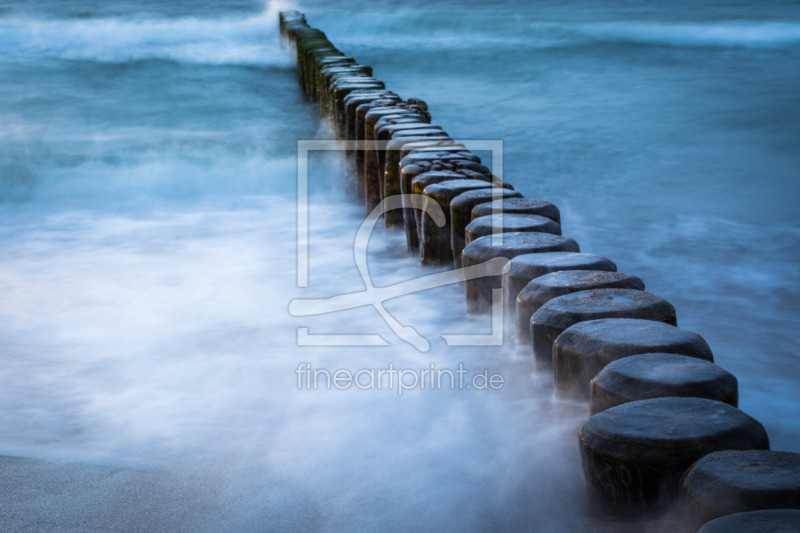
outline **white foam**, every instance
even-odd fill
[[[800,22],[762,22],[741,20],[726,22],[701,22],[661,23],[640,21],[579,24],[573,27],[579,32],[596,39],[671,46],[710,47],[744,47],[753,48],[776,47],[800,43]]]
[[[25,60],[34,57],[119,63],[131,61],[158,59],[205,64],[276,65],[283,66],[291,64],[290,56],[280,49],[277,42],[277,11],[290,7],[289,2],[270,2],[259,15],[243,18],[205,19],[201,18],[147,19],[108,18],[57,20],[17,18],[0,22],[0,38],[6,57],[20,57]]]

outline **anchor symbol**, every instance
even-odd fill
[[[354,258],[366,290],[341,294],[327,298],[315,299],[295,299],[290,302],[289,313],[296,317],[317,315],[372,305],[398,338],[410,344],[420,351],[427,352],[430,348],[430,342],[413,327],[401,324],[394,316],[385,309],[383,303],[392,298],[481,277],[500,275],[508,260],[502,257],[494,258],[480,264],[432,274],[383,287],[375,287],[372,282],[367,263],[367,247],[371,233],[382,214],[393,209],[412,207],[427,213],[438,227],[445,226],[446,220],[443,210],[436,202],[426,201],[427,196],[416,194],[390,196],[381,201],[373,210],[360,226],[354,242]]]

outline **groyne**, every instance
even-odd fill
[[[506,297],[500,310],[512,314],[517,346],[535,361],[538,371],[553,373],[556,394],[587,401],[587,420],[576,437],[587,486],[612,509],[625,513],[656,512],[678,504],[684,510],[688,531],[726,514],[788,507],[800,508],[800,454],[770,451],[767,433],[759,422],[738,409],[738,383],[735,377],[715,364],[711,349],[699,334],[679,328],[676,310],[668,301],[645,291],[645,283],[634,275],[616,272],[616,264],[608,258],[582,251],[577,242],[562,234],[559,208],[545,200],[524,198],[511,184],[499,178],[463,143],[450,137],[444,128],[434,123],[424,99],[398,96],[373,76],[373,70],[341,52],[298,11],[280,13],[280,35],[284,43],[296,52],[299,83],[305,94],[318,105],[355,165],[353,197],[370,213],[390,199],[404,208],[383,212],[384,224],[405,232],[408,251],[426,264],[470,267],[477,275],[465,278],[465,304],[469,313],[495,312],[498,292]],[[721,462],[702,461],[710,455],[732,451],[723,466],[735,470],[759,461],[770,468],[751,468],[746,479],[723,480]],[[734,485],[741,495],[735,503],[716,501]],[[504,260],[502,272],[481,267]],[[772,527],[766,519],[763,532]]]

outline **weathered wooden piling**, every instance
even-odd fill
[[[532,253],[563,251],[580,252],[579,244],[571,239],[547,233],[531,232],[502,233],[500,240],[494,235],[481,237],[467,244],[462,253],[462,262],[464,267],[479,265],[495,257],[503,257],[510,260],[520,255]],[[487,311],[491,308],[493,289],[502,289],[502,281],[501,276],[495,275],[466,280],[466,290],[467,308],[470,313],[479,313]]]
[[[369,213],[379,204],[383,197],[383,183],[384,167],[380,165],[383,151],[374,141],[378,140],[376,134],[376,126],[382,118],[400,119],[404,117],[417,119],[420,126],[427,125],[428,115],[422,113],[413,105],[400,103],[395,105],[374,107],[367,110],[364,116],[364,140],[373,141],[373,146],[364,152],[364,172],[366,204],[366,208]]]
[[[644,282],[638,277],[623,273],[594,270],[572,270],[565,268],[561,268],[549,274],[545,274],[531,280],[520,292],[517,296],[517,341],[520,346],[531,346],[530,320],[534,313],[543,305],[554,298],[564,295],[585,290],[609,288],[615,288],[641,290],[645,289]]]
[[[429,170],[418,175],[411,180],[410,189],[411,194],[423,195],[425,190],[432,185],[448,181],[459,180],[464,180],[463,174],[449,170]],[[421,238],[422,234],[422,212],[418,210],[413,210],[415,230],[418,237]],[[484,182],[487,187],[492,186],[488,178],[484,177],[484,180],[473,180]]]
[[[382,166],[385,170],[382,176],[382,198],[402,194],[402,186],[399,175],[399,151],[390,149],[393,140],[416,140],[427,137],[443,139],[448,135],[440,128],[432,126],[428,128],[391,130],[387,128],[382,129],[378,132],[379,136],[387,136],[386,140],[381,139],[385,144],[382,156]],[[385,220],[387,227],[401,226],[403,222],[403,211],[397,210],[390,213],[386,213]]]
[[[666,322],[633,318],[606,318],[577,322],[563,331],[556,339],[552,346],[552,364],[556,388],[579,398],[588,399],[590,382],[608,363],[628,356],[649,353],[674,353],[698,358],[713,362],[713,355],[705,340],[697,334],[671,325]]]
[[[589,485],[601,498],[622,509],[641,510],[663,506],[675,500],[678,495],[680,478],[693,463],[709,453],[722,450],[769,450],[768,435],[761,424],[743,412],[727,404],[708,399],[667,397],[636,401],[620,405],[591,416],[579,431],[580,450],[585,477]]]
[[[367,80],[371,80],[377,82],[371,75],[372,71],[371,67],[366,66],[353,63],[337,63],[332,62],[327,65],[320,67],[318,76],[313,80],[311,80],[310,95],[314,100],[320,100],[324,104],[321,109],[323,116],[330,115],[334,122],[338,122],[332,103],[329,98],[326,98],[327,88],[340,81],[344,82],[348,81],[361,82]],[[341,136],[341,129],[337,133]],[[385,88],[379,88],[378,90],[385,90]]]
[[[684,475],[680,484],[681,508],[689,524],[694,528],[721,516],[742,512],[775,509],[791,509],[800,510],[800,453],[762,450],[750,450],[742,451],[726,450],[708,454],[695,463]]]
[[[419,246],[418,225],[417,221],[419,214],[406,203],[405,196],[412,194],[412,182],[418,176],[429,171],[444,171],[455,172],[455,167],[448,162],[474,156],[463,150],[463,145],[448,145],[449,150],[444,150],[444,146],[439,145],[413,150],[400,160],[398,167],[400,174],[400,188],[403,199],[404,208],[403,213],[406,237],[409,251],[416,252]],[[455,180],[465,177],[461,175]]]
[[[506,198],[521,198],[522,194],[516,191],[500,187],[487,190],[483,189],[465,192],[453,199],[450,204],[451,222],[451,247],[456,265],[461,266],[461,254],[466,243],[466,228],[472,218],[472,211],[474,207],[480,204]]]
[[[527,214],[523,215],[515,214],[502,214],[490,215],[474,218],[466,227],[465,235],[467,244],[481,237],[500,232],[506,233],[517,232],[540,232],[561,235],[561,227],[551,219],[537,215]]]
[[[335,80],[330,86],[330,95],[327,101],[327,107],[325,110],[330,117],[338,138],[342,139],[346,139],[346,130],[344,101],[345,97],[354,92],[361,92],[367,90],[374,90],[383,91],[385,88],[384,83],[369,76],[361,76],[359,77],[342,77]]]
[[[515,320],[517,326],[517,343],[524,345],[526,340],[530,338],[529,329],[530,316],[519,317],[517,299],[519,294],[530,281],[548,273],[564,270],[579,270],[616,271],[616,264],[604,257],[595,254],[567,252],[554,252],[542,254],[527,254],[514,258],[507,266],[503,274],[502,283],[504,298],[508,311]],[[523,308],[522,313],[527,313],[527,309]]]
[[[705,524],[697,533],[796,533],[800,532],[800,510],[786,509],[769,510],[745,512],[728,515],[715,519]]]
[[[361,136],[357,130],[356,122],[356,113],[359,106],[363,104],[370,104],[377,101],[382,101],[386,106],[401,101],[400,97],[388,90],[370,89],[363,89],[352,92],[344,98],[344,134],[343,139],[349,141],[364,140],[358,138]],[[352,157],[358,152],[364,152],[356,147],[348,146],[345,151],[346,157]],[[357,175],[362,173],[359,167],[359,161],[363,167],[363,158],[356,156],[355,159]]]
[[[282,43],[289,44],[289,38],[287,34],[290,27],[307,26],[306,18],[303,14],[296,10],[288,10],[279,13],[279,32]]]
[[[672,325],[677,325],[675,309],[669,302],[653,294],[643,291],[627,289],[594,289],[560,296],[549,301],[534,313],[530,321],[533,354],[538,368],[545,369],[551,368],[553,363],[553,344],[558,336],[571,326],[580,322],[600,319],[617,318],[643,319],[661,322]],[[575,392],[579,397],[588,398],[588,380],[584,383],[565,380],[556,380],[560,392]],[[576,385],[580,391],[572,390]]]
[[[590,382],[590,413],[594,414],[615,406],[632,401],[662,397],[694,397],[710,399],[726,403],[734,407],[738,407],[738,381],[734,375],[711,362],[683,355],[663,353],[651,353],[625,357],[607,364]]]
[[[401,101],[398,95],[387,89],[362,89],[351,93],[344,97],[344,124],[345,122],[344,137],[345,140],[356,140],[357,136],[356,129],[356,111],[361,104],[366,104],[374,102],[378,100],[382,100],[388,104],[391,102],[396,103]],[[429,114],[426,120],[430,120]]]
[[[524,215],[528,214],[544,216],[552,220],[560,225],[561,221],[560,212],[558,208],[552,203],[542,200],[522,198],[511,198],[507,199],[497,200],[489,203],[474,207],[472,214],[473,219],[489,215],[500,213]]]
[[[394,139],[405,138],[409,140],[415,140],[429,136],[441,139],[448,138],[447,134],[440,126],[432,125],[417,117],[409,116],[396,118],[392,117],[383,117],[375,125],[375,139],[377,143],[375,147],[377,176],[378,185],[381,199],[401,193],[398,173],[389,170],[390,164],[394,163],[396,169],[399,161],[398,153],[388,154],[388,145]],[[385,213],[388,228],[398,224],[398,217],[403,213],[397,210],[394,214]]]
[[[580,431],[581,455],[587,482],[611,503],[635,508],[672,500],[677,491],[677,480],[686,468],[707,453],[725,449],[767,449],[769,442],[761,424],[736,409],[736,378],[712,364],[712,352],[701,336],[674,327],[675,311],[669,303],[644,292],[644,282],[635,276],[616,272],[613,261],[580,253],[576,241],[560,236],[561,213],[553,203],[524,198],[482,164],[479,158],[432,123],[426,102],[417,98],[402,99],[373,76],[373,69],[338,50],[320,30],[310,27],[304,15],[294,10],[279,14],[280,40],[296,52],[299,85],[331,124],[338,139],[348,141],[345,154],[355,160],[355,195],[370,213],[384,198],[401,194],[404,208],[385,213],[387,226],[404,225],[409,250],[426,263],[480,266],[495,258],[509,259],[503,283],[495,270],[478,271],[486,275],[466,281],[467,310],[471,313],[488,310],[494,289],[504,287],[507,303],[517,308],[517,341],[523,344],[539,339],[536,358],[552,365],[555,388],[585,398],[592,392],[592,416]],[[705,467],[718,460],[699,461],[685,480],[694,502],[706,511],[725,507],[704,494],[759,494],[759,498],[781,485],[783,470],[752,452],[725,455],[724,472],[746,472],[732,480]],[[800,511],[757,511],[735,514],[739,531],[767,531],[767,525],[800,523]],[[446,225],[440,227],[405,200],[412,194],[424,194],[426,204],[436,203],[445,213]],[[731,530],[726,516],[705,524],[706,533]],[[767,467],[749,472],[746,468],[755,464]],[[600,318],[638,315],[647,318]]]
[[[439,147],[441,142],[453,142],[445,131],[429,130],[414,130],[410,132],[400,132],[392,137],[386,144],[385,154],[384,189],[384,195],[389,196],[404,193],[401,175],[401,169],[400,162],[405,155],[415,149],[431,147]]]
[[[434,202],[440,206],[445,213],[446,225],[438,227],[427,213],[423,212],[422,219],[420,241],[420,260],[426,264],[451,264],[453,260],[453,254],[450,243],[451,239],[450,204],[452,199],[462,193],[469,191],[496,188],[490,182],[478,179],[456,179],[428,186],[423,190],[427,201]]]
[[[615,263],[604,257],[596,254],[567,252],[553,252],[544,254],[529,254],[518,256],[511,260],[503,274],[504,299],[509,304],[511,312],[516,313],[516,302],[519,292],[532,280],[548,273],[565,270],[582,270],[616,272],[617,268]]]
[[[370,96],[362,95],[347,101],[353,103],[353,124],[348,126],[348,130],[352,126],[351,139],[356,141],[356,148],[353,152],[355,171],[355,192],[356,200],[363,203],[366,197],[365,170],[365,156],[367,149],[366,145],[364,119],[367,111],[373,107],[385,107],[394,106],[401,102],[400,98],[392,93],[376,93],[373,100]],[[347,97],[351,98],[353,93]]]

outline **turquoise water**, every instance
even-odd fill
[[[296,140],[331,138],[315,107],[300,95],[292,58],[277,42],[277,11],[296,6],[342,50],[371,66],[392,91],[428,101],[434,120],[456,138],[503,140],[505,177],[527,196],[551,200],[561,208],[564,234],[577,240],[584,251],[605,255],[676,306],[679,324],[706,337],[720,364],[740,378],[741,408],[765,424],[775,449],[800,451],[800,361],[798,354],[800,143],[796,125],[800,119],[800,9],[796,3],[575,2],[503,3],[389,2],[367,8],[318,3],[196,2],[0,2],[0,327],[0,454],[158,473],[176,481],[178,500],[204,510],[170,524],[170,529],[251,531],[300,529],[389,530],[533,529],[540,531],[636,529],[598,517],[587,509],[575,438],[586,407],[553,399],[548,381],[510,348],[449,348],[437,335],[489,330],[488,324],[466,318],[460,288],[446,287],[389,301],[386,308],[432,340],[432,351],[423,354],[399,341],[373,310],[367,308],[310,319],[292,318],[286,309],[293,297],[322,297],[363,288],[352,257],[352,241],[364,214],[339,187],[349,169],[335,153],[312,159],[309,289],[296,288]],[[501,373],[507,384],[501,391],[319,391],[297,390],[295,368],[304,361],[317,368],[456,367]],[[372,275],[381,286],[430,272],[404,253],[403,236],[382,232],[370,245]],[[99,528],[93,501],[82,496],[91,483],[72,479],[75,490],[30,501],[19,514],[66,509]],[[297,327],[317,332],[380,333],[392,346],[375,348],[297,347]],[[144,483],[153,500],[174,489]]]

